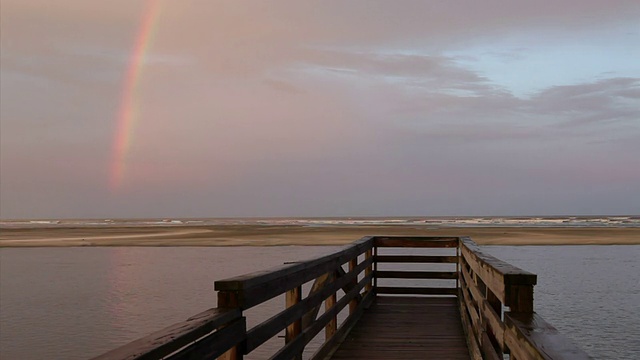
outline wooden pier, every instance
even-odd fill
[[[483,253],[471,239],[464,237],[403,237],[374,236],[363,238],[328,255],[267,270],[215,282],[219,306],[95,358],[96,359],[228,359],[257,358],[255,350],[266,343],[278,342],[268,359],[492,359],[590,359],[587,355],[534,312],[533,291],[537,276]],[[281,310],[250,329],[247,325],[248,310],[279,297],[283,298]],[[277,341],[282,333],[285,341]]]

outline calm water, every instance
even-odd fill
[[[84,359],[98,354],[214,306],[213,280],[220,279],[330,252],[332,247],[290,247],[146,248],[82,248],[0,249],[0,359]],[[593,356],[600,359],[640,359],[640,270],[640,246],[555,246],[521,247],[493,246],[484,248],[496,256],[539,275],[535,293],[536,309],[541,315]],[[280,298],[247,315],[251,322],[259,321],[274,309],[282,306]]]

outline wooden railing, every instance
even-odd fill
[[[328,255],[271,269],[215,282],[215,289],[218,293],[218,307],[207,311],[100,356],[94,359],[198,359],[205,358],[240,359],[283,332],[285,340],[270,354],[270,359],[301,359],[306,346],[324,330],[324,340],[311,355],[310,359],[326,359],[338,346],[378,294],[421,296],[455,296],[459,298],[462,323],[467,335],[471,356],[475,359],[503,359],[503,354],[510,354],[510,359],[582,359],[588,357],[533,312],[533,287],[536,282],[536,276],[483,253],[469,238],[447,237],[378,237],[363,238]],[[284,297],[285,308],[247,330],[247,310],[277,297]],[[447,255],[423,253],[430,248],[449,248]],[[430,271],[430,264],[445,264],[446,271]],[[422,252],[411,250],[410,255],[395,250],[424,248]],[[338,325],[338,314],[346,314]],[[310,287],[305,296],[302,285]]]
[[[459,300],[463,325],[467,336],[472,359],[503,359],[503,354],[510,353],[510,359],[524,360],[535,359],[589,359],[588,355],[581,350],[533,311],[533,288],[537,281],[537,276],[484,253],[470,238],[462,237],[459,244],[460,256]]]

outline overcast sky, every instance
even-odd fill
[[[110,183],[117,126],[126,74],[145,13],[145,1],[29,0],[1,0],[0,95],[1,107],[0,218],[70,218],[270,216],[320,216],[640,214],[640,1],[591,0],[481,1],[235,1],[162,0],[133,96],[137,117],[119,186]]]

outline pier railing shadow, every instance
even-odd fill
[[[445,296],[458,298],[462,326],[466,334],[471,359],[585,359],[590,358],[533,311],[533,290],[537,276],[484,253],[472,240],[466,237],[434,237],[372,236],[363,238],[324,256],[215,282],[219,306],[94,358],[99,360],[114,359],[241,359],[284,332],[284,339],[269,358],[274,359],[302,359],[303,354],[312,359],[328,359],[378,296]],[[247,327],[246,310],[283,295],[286,300],[282,310],[251,328]],[[445,255],[412,251],[408,254],[388,253],[381,248],[404,249],[450,248],[453,253]],[[430,271],[430,264],[448,264],[456,268],[449,271]],[[324,335],[320,345],[310,354],[304,350],[311,341],[322,337],[323,329]],[[423,285],[405,286],[402,280],[428,281]],[[387,268],[381,264],[399,264],[399,270]],[[378,281],[388,282],[391,278],[392,285],[380,285]],[[430,283],[446,280],[437,287]],[[303,285],[309,288],[303,295]]]

